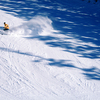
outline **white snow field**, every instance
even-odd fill
[[[0,100],[100,100],[100,1],[94,4],[94,0],[90,0],[93,2],[88,3],[88,0],[83,0],[85,1],[79,0],[0,0]],[[4,25],[2,24],[5,22],[10,26],[10,30],[4,32],[3,29]]]

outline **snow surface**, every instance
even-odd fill
[[[87,3],[88,0],[80,1],[82,0],[23,0],[0,0],[0,100],[100,100],[100,12],[100,2],[95,3],[95,5],[93,0],[93,2]],[[5,22],[10,25],[10,30],[6,32],[2,36],[3,24]]]

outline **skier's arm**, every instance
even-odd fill
[[[6,29],[9,29],[9,26],[7,24],[3,27]]]

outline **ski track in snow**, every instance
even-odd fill
[[[84,57],[81,57],[80,53],[72,53],[76,50],[72,50],[73,52],[69,52],[71,51],[70,47],[68,52],[65,48],[68,43],[74,47],[80,46],[84,46],[85,47],[87,45],[92,47],[96,47],[96,45],[92,43],[89,42],[87,43],[74,37],[73,35],[54,34],[55,33],[59,33],[60,31],[54,29],[52,25],[52,21],[48,17],[38,16],[33,17],[30,21],[25,21],[21,19],[9,14],[5,11],[0,10],[1,18],[0,26],[2,26],[2,22],[6,19],[9,19],[7,20],[11,28],[12,29],[7,32],[8,35],[0,35],[0,88],[0,99],[5,100],[59,100],[81,100],[94,100],[99,100],[100,98],[99,93],[100,95],[100,87],[99,83],[100,77],[100,72],[99,68],[100,64],[100,59],[92,59]],[[66,22],[70,24],[74,22],[61,20],[58,18],[61,22]],[[71,13],[77,13],[68,9],[67,11]],[[66,11],[65,9],[57,8],[59,9],[57,10]],[[70,30],[71,28],[67,26],[63,27],[66,28]],[[90,79],[86,76],[90,76],[94,79]],[[84,13],[79,13],[79,14],[83,15],[87,15]],[[85,38],[89,38],[84,36],[83,36]],[[91,52],[93,51],[89,51],[87,52]]]

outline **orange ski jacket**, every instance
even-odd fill
[[[9,29],[9,25],[5,23],[4,26],[5,29]]]

